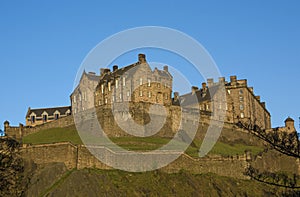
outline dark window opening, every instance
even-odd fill
[[[55,114],[55,120],[59,119],[59,114]]]
[[[46,122],[48,118],[47,115],[43,115],[43,121]]]
[[[35,116],[31,116],[31,123],[35,123]]]

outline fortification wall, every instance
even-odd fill
[[[64,163],[68,169],[78,168],[76,169],[88,168],[109,169],[113,169],[101,162],[92,155],[87,148],[81,145],[75,146],[68,142],[64,143],[59,143],[39,145],[23,145],[21,150],[21,154],[24,158],[31,159],[38,164],[42,164],[52,162],[60,162]],[[220,156],[208,158],[209,157],[196,159],[184,154],[177,159],[173,162],[167,166],[163,167],[162,170],[169,173],[178,172],[182,169],[189,172],[197,174],[210,172],[220,174],[218,175],[233,177],[243,179],[247,179],[247,177],[243,175],[248,164],[245,156],[235,157],[222,157]],[[116,161],[116,157],[119,157],[119,155],[106,148],[102,147],[93,147],[99,149],[100,155],[104,151],[108,151],[113,154],[111,158],[106,158],[107,160],[112,159]],[[166,153],[162,153],[160,154],[156,154],[155,157],[162,157],[166,156]]]
[[[56,120],[32,127],[33,126],[24,126],[21,124],[17,127],[11,126],[5,127],[5,134],[10,137],[17,139],[17,140],[21,140],[23,136],[24,136],[35,133],[39,131],[48,129],[53,128],[62,128],[74,125],[73,115],[69,115],[69,116],[63,117],[57,120]]]
[[[40,164],[54,162],[61,162],[65,164],[68,169],[71,169],[76,167],[78,162],[77,155],[78,148],[72,144],[67,142],[63,143],[48,144],[40,145],[33,145],[35,146],[27,145],[23,145],[23,146],[20,152],[21,152],[22,157],[29,159],[32,159],[35,163]]]

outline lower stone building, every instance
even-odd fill
[[[40,108],[34,109],[28,108],[28,109],[25,120],[26,122],[26,126],[34,126],[39,125],[56,120],[60,118],[65,117],[71,115],[71,106],[63,106],[65,107],[60,107],[44,108]]]

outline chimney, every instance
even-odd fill
[[[138,54],[138,62],[141,63],[145,63],[146,61],[146,55],[144,54]]]
[[[192,86],[191,90],[192,88],[192,95],[194,95],[198,89],[198,87],[196,86]]]
[[[260,96],[255,96],[255,97],[259,102],[260,100]]]
[[[168,72],[168,66],[166,64],[163,68],[164,71],[167,72]]]
[[[88,72],[88,74],[92,75],[96,75],[96,73],[94,72]]]
[[[202,85],[202,89],[205,90],[206,88],[207,87],[205,82],[203,82]]]
[[[179,98],[179,92],[174,92],[174,101],[177,101]]]
[[[213,86],[214,82],[213,78],[211,78],[207,79],[208,88],[209,87]]]
[[[237,80],[237,76],[230,76],[230,82],[235,83]]]
[[[109,68],[105,68],[107,69],[104,69],[104,74],[109,73],[110,73],[110,69]]]
[[[249,87],[249,90],[253,93],[254,92],[253,87]]]
[[[225,77],[219,77],[219,83],[221,84],[225,84]]]
[[[104,70],[104,68],[100,68],[100,75],[101,77],[104,73],[105,68]]]
[[[113,68],[113,72],[117,70],[118,70],[118,65],[114,65]]]
[[[261,102],[261,105],[264,107],[262,108],[266,108],[266,103],[265,102]]]

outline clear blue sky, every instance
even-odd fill
[[[261,96],[272,116],[272,123],[274,127],[283,125],[283,120],[289,115],[296,120],[297,127],[300,114],[300,76],[300,1],[203,1],[150,1],[111,1],[104,3],[97,1],[82,2],[70,1],[26,1],[0,1],[0,63],[1,67],[0,86],[1,93],[0,112],[0,129],[5,120],[9,120],[13,126],[25,122],[24,118],[29,105],[31,108],[69,105],[69,96],[72,90],[77,70],[86,55],[94,46],[107,37],[122,30],[139,26],[163,26],[177,29],[193,37],[209,51],[224,76],[236,75],[240,78],[247,78],[250,86],[254,86],[255,93]],[[191,79],[195,85],[200,85],[202,81],[198,79]],[[136,57],[132,57],[132,62],[136,62]]]

